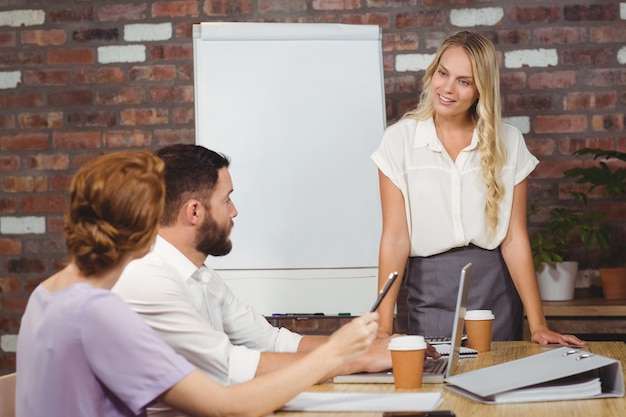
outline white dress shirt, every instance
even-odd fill
[[[230,385],[253,379],[259,363],[261,351],[282,352],[295,352],[302,336],[282,328],[277,328],[269,324],[265,318],[251,307],[240,302],[215,271],[204,265],[199,269],[177,249],[158,235],[153,249],[145,257],[131,262],[125,269],[119,280],[112,290],[119,295],[156,330],[167,343],[197,367],[221,384]]]
[[[486,186],[482,176],[477,134],[475,130],[470,145],[460,152],[455,161],[451,159],[438,138],[432,119],[417,121],[413,119],[404,119],[386,129],[380,147],[372,154],[372,158],[382,173],[394,183],[403,194],[411,246],[410,256],[429,256],[445,252],[450,249],[474,244],[479,247],[490,250],[498,247],[506,235],[511,215],[514,186],[524,180],[539,162],[528,150],[523,137],[516,127],[502,123],[503,140],[506,151],[506,161],[501,173],[501,179],[505,194],[499,205],[498,222],[494,240],[489,241],[484,209],[486,200]]]

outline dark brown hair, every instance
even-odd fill
[[[196,198],[208,207],[209,199],[218,181],[219,169],[228,167],[230,162],[226,156],[208,149],[202,146],[189,144],[175,144],[159,149],[155,154],[165,162],[165,168],[166,200],[163,215],[160,222],[162,226],[168,226],[174,223],[183,204],[190,199]]]

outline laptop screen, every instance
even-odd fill
[[[451,351],[448,360],[445,377],[446,378],[455,374],[460,355],[462,340],[462,336],[464,328],[464,319],[467,308],[467,303],[471,279],[472,268],[472,264],[470,262],[462,268],[459,284],[459,288],[455,310],[455,319],[453,325],[451,340]]]
[[[436,371],[425,372],[423,376],[423,382],[430,383],[442,383],[448,377],[456,374],[459,361],[461,357],[461,349],[464,326],[464,318],[466,310],[471,278],[472,264],[468,263],[461,270],[455,310],[455,319],[453,323],[450,349],[450,353],[447,358],[442,358],[436,361],[444,361],[445,367],[441,367]],[[338,375],[333,378],[333,383],[393,383],[393,376],[391,372],[368,373],[367,372],[354,374],[344,375]]]

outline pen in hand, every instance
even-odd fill
[[[395,272],[394,272],[389,275],[388,280],[383,288],[380,290],[379,295],[377,299],[374,304],[370,310],[370,312],[375,312],[379,306],[385,296],[388,292],[390,288],[397,277],[399,273]]]

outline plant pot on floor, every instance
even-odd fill
[[[626,267],[618,267],[614,268],[599,268],[600,276],[604,298],[608,300],[613,299],[626,299]]]
[[[543,262],[537,270],[536,275],[541,299],[547,301],[559,301],[570,300],[574,298],[577,270],[578,272],[578,262],[572,261],[560,262],[547,263]]]

